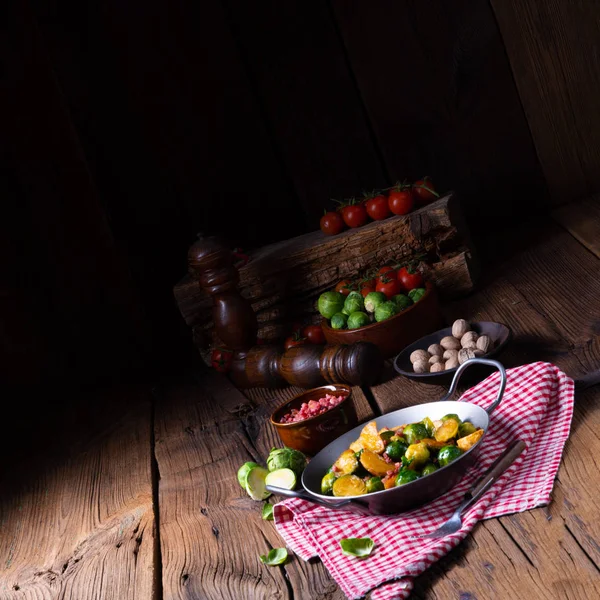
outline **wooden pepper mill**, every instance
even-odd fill
[[[242,297],[238,288],[239,274],[234,264],[231,250],[218,237],[198,235],[198,239],[190,248],[188,254],[189,273],[196,278],[201,286],[213,299],[213,317],[217,334],[226,346],[234,352],[230,376],[234,384],[239,388],[258,387],[280,387],[289,384],[307,388],[315,387],[329,383],[346,383],[354,385],[369,385],[375,383],[383,369],[383,358],[377,346],[366,342],[333,346],[309,345],[294,347],[284,351],[277,345],[256,345],[257,319],[249,301]]]

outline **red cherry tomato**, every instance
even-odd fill
[[[387,198],[382,195],[377,195],[376,197],[370,198],[366,201],[366,210],[369,217],[374,220],[382,220],[390,216],[391,212],[389,207]]]
[[[302,337],[297,333],[293,334],[295,335],[290,336],[285,340],[284,345],[285,350],[295,347],[299,346],[306,345],[307,341],[306,338]]]
[[[343,207],[341,210],[343,220],[349,227],[354,228],[362,226],[367,222],[368,218],[367,212],[363,204],[351,204]]]
[[[365,285],[361,287],[360,292],[361,293],[363,297],[365,297],[371,292],[377,291],[374,285],[370,286]]]
[[[211,355],[211,364],[213,368],[219,372],[225,373],[229,371],[231,367],[233,355],[232,351],[224,348],[214,348]]]
[[[411,290],[423,286],[423,278],[421,274],[413,269],[404,267],[398,271],[398,279],[402,284],[406,290]]]
[[[402,285],[398,279],[394,278],[389,278],[384,275],[377,284],[376,291],[384,293],[388,299],[389,299],[398,294],[402,293],[403,289]]]
[[[439,195],[435,190],[433,183],[429,177],[425,177],[417,181],[413,184],[412,191],[414,196],[419,204],[422,205],[426,204],[440,197]]]
[[[410,189],[392,189],[388,195],[388,204],[391,212],[397,215],[403,215],[409,213],[412,209],[414,205],[414,199]]]
[[[326,343],[325,337],[322,329],[320,325],[309,325],[302,330],[302,336],[307,339],[309,343],[318,345]]]
[[[389,266],[384,266],[378,270],[377,275],[375,279],[376,284],[380,282],[384,276],[388,279],[396,278],[397,274],[393,267]]]
[[[344,220],[339,212],[335,211],[329,211],[322,216],[320,220],[320,227],[323,232],[327,235],[334,235],[338,234],[343,231],[345,227]]]
[[[345,279],[338,282],[335,288],[335,291],[341,293],[346,296],[356,288],[349,279]]]

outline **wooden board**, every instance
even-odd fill
[[[492,5],[501,31],[516,83],[552,199],[556,203],[582,198],[598,191],[600,182],[597,166],[600,160],[600,117],[594,100],[600,92],[600,77],[597,55],[600,11],[596,3],[566,3],[559,0],[540,2],[533,0],[492,0]]]
[[[552,212],[552,217],[592,253],[600,258],[600,196],[596,195],[581,201],[567,204],[558,208]]]
[[[158,597],[155,592],[156,580],[154,571],[156,544],[152,489],[151,458],[151,405],[149,391],[142,389],[124,389],[78,398],[93,408],[74,406],[71,412],[76,416],[53,427],[53,434],[44,445],[37,445],[35,437],[24,450],[12,443],[13,471],[4,473],[0,503],[0,597],[4,600],[94,600],[102,597],[129,600],[152,600]],[[47,425],[55,425],[49,417]]]
[[[320,320],[315,308],[315,302],[321,292],[333,288],[341,278],[355,278],[367,269],[390,262],[402,262],[416,255],[423,255],[422,268],[436,285],[443,296],[450,297],[463,294],[472,289],[477,272],[477,263],[473,255],[460,211],[459,202],[455,196],[449,195],[406,216],[397,216],[334,236],[326,236],[319,231],[265,247],[251,254],[251,261],[240,268],[240,290],[251,302],[259,323],[259,336],[266,339],[274,339],[287,334],[291,322],[297,320]],[[175,287],[174,294],[183,317],[199,337],[208,336],[212,328],[210,298],[201,291],[197,282],[188,276]]]
[[[342,600],[343,596],[322,565],[305,563],[294,557],[284,567],[270,568],[260,564],[259,555],[284,545],[271,522],[262,521],[260,514],[263,503],[253,501],[238,485],[235,474],[244,461],[252,460],[264,464],[270,448],[282,445],[266,418],[273,408],[296,391],[292,388],[274,391],[247,390],[247,399],[223,377],[213,373],[199,375],[198,381],[167,388],[158,396],[155,421],[156,455],[160,476],[159,493],[163,593],[165,600],[177,598],[281,598],[326,597],[332,600]],[[360,391],[355,390],[360,416],[366,419],[369,409]]]

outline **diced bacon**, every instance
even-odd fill
[[[317,400],[311,400],[307,403],[305,402],[301,404],[300,409],[292,409],[280,418],[280,423],[292,423],[301,421],[321,414],[340,404],[344,400],[344,396],[334,396],[328,393],[326,396]]]

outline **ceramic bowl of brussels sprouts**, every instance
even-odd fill
[[[484,445],[491,414],[501,401],[506,383],[506,374],[502,365],[495,361],[476,358],[465,363],[458,368],[447,395],[441,401],[417,405],[392,412],[352,429],[328,445],[312,459],[302,475],[303,491],[292,491],[269,488],[272,492],[287,496],[299,497],[334,508],[352,505],[373,514],[389,514],[403,512],[428,502],[448,491],[459,482]],[[454,393],[462,373],[476,364],[491,366],[500,371],[500,384],[494,401],[485,409],[471,403],[449,400]]]
[[[378,346],[384,358],[392,357],[408,344],[440,327],[443,321],[437,294],[433,284],[426,282],[423,287],[413,291],[412,295],[400,294],[389,300],[380,292],[373,292],[364,297],[358,292],[350,292],[346,297],[338,292],[324,292],[319,298],[317,308],[323,317],[322,328],[328,344],[350,344],[360,341],[371,342]]]

